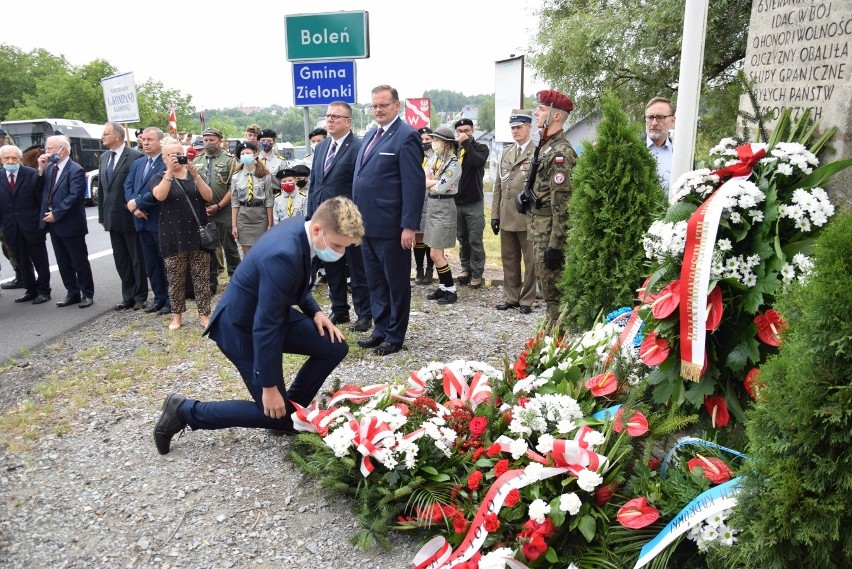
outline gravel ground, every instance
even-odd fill
[[[210,341],[197,342],[194,309],[191,303],[184,328],[174,334],[165,329],[169,319],[130,312],[107,314],[56,343],[38,349],[0,371],[0,411],[7,416],[40,416],[32,434],[9,430],[0,449],[0,566],[17,568],[116,567],[198,568],[260,567],[365,568],[408,568],[420,545],[417,536],[393,534],[391,551],[357,549],[348,540],[357,530],[347,499],[327,499],[316,481],[304,478],[287,456],[289,439],[247,429],[189,432],[173,440],[171,454],[158,456],[151,436],[164,396],[173,391],[208,400],[243,394],[235,371]],[[503,356],[515,357],[543,315],[543,304],[530,315],[493,310],[502,299],[496,272],[488,272],[487,286],[475,291],[461,286],[459,304],[443,308],[424,298],[433,287],[415,286],[410,329],[404,350],[385,359],[355,348],[333,375],[342,382],[375,383],[391,377],[403,377],[431,361],[482,360],[500,367]],[[43,384],[58,376],[66,395],[52,398]],[[79,376],[119,378],[125,369],[124,381],[91,381],[69,390]],[[348,332],[350,345],[358,335]]]

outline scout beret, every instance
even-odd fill
[[[573,111],[573,103],[569,97],[558,91],[554,90],[544,90],[537,93],[538,103],[544,105],[569,112]]]
[[[295,176],[310,176],[310,168],[302,164],[297,165],[293,166],[292,170],[295,172]]]
[[[457,128],[461,126],[469,126],[473,127],[474,125],[472,120],[468,118],[463,118],[455,122],[454,127],[455,128]]]
[[[322,128],[317,128],[315,129],[309,133],[309,138],[311,138],[318,135],[327,136],[328,133],[327,133],[326,129]]]
[[[419,129],[418,128],[417,132],[422,135],[425,134],[430,135],[434,132],[431,128],[427,127],[423,127]]]
[[[274,130],[270,129],[263,129],[260,133],[258,137],[259,138],[270,138],[275,139],[277,138],[277,134]]]
[[[456,140],[455,134],[453,130],[445,126],[440,126],[432,134],[433,139],[436,137],[448,141],[455,142]]]
[[[279,171],[275,174],[275,177],[280,180],[286,177],[293,177],[297,176],[293,168],[286,168]]]
[[[531,114],[527,111],[520,109],[514,109],[511,114],[509,118],[510,127],[519,126],[525,124],[532,124],[532,119]]]
[[[243,142],[238,144],[234,151],[234,155],[238,157],[241,155],[242,150],[246,149],[250,149],[252,152],[257,153],[259,149],[253,143],[247,142]]]
[[[210,135],[215,136],[221,139],[223,136],[221,131],[215,128],[207,128],[203,131],[202,136],[205,136]]]

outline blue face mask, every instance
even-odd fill
[[[265,152],[269,152],[272,148],[272,143],[268,141],[262,141],[264,142],[260,142],[260,148]]]
[[[19,169],[20,165],[18,164],[4,164],[3,166],[4,168],[7,172],[16,173]]]
[[[54,153],[49,156],[49,160],[50,162],[55,164],[59,162],[60,158],[58,153]]]
[[[255,162],[255,158],[253,155],[249,154],[250,155],[241,155],[240,158],[240,162],[245,165],[247,166],[251,165]]]
[[[321,261],[326,262],[332,263],[338,261],[343,257],[343,253],[338,252],[329,247],[322,249],[318,249],[314,244],[313,249],[315,254]],[[321,229],[321,234],[324,242],[328,245],[325,239],[324,234]]]

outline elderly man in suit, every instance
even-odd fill
[[[422,166],[423,154],[421,137],[414,129],[399,119],[400,102],[397,90],[387,85],[379,85],[372,90],[372,109],[378,128],[367,133],[356,159],[353,187],[353,199],[364,217],[365,235],[361,249],[370,292],[374,330],[369,338],[358,340],[360,346],[373,349],[377,355],[388,355],[401,350],[408,326],[411,296],[410,279],[412,250],[415,244],[415,233],[419,228],[425,194],[425,173]]]
[[[254,401],[202,402],[171,393],[165,400],[162,414],[154,429],[155,444],[160,454],[168,454],[172,437],[185,428],[212,430],[231,427],[268,428],[278,433],[292,432],[294,405],[308,406],[327,377],[348,353],[348,347],[341,333],[321,310],[311,295],[311,260],[315,256],[330,262],[340,258],[348,246],[358,243],[363,234],[362,219],[355,205],[347,198],[337,197],[324,201],[309,222],[300,217],[288,218],[264,233],[238,267],[215,310],[205,332],[237,368]],[[282,352],[309,356],[289,386],[285,389],[282,366]]]
[[[47,137],[45,151],[38,159],[38,166],[40,189],[42,197],[40,229],[49,231],[61,279],[67,291],[66,297],[55,304],[62,307],[78,304],[80,309],[89,307],[93,305],[94,285],[85,236],[88,232],[84,199],[86,184],[85,172],[81,166],[70,158],[71,147],[68,138],[63,135]]]
[[[168,286],[163,258],[160,252],[158,226],[159,222],[160,202],[153,197],[151,182],[155,174],[165,171],[166,167],[162,157],[162,141],[165,135],[160,128],[150,127],[145,129],[138,139],[141,143],[145,158],[134,161],[124,183],[124,195],[128,210],[133,217],[135,228],[139,238],[146,271],[154,298],[143,310],[147,313],[169,314],[171,310],[168,294]]]
[[[527,239],[527,223],[526,216],[518,212],[514,202],[517,195],[523,192],[529,176],[535,147],[530,143],[532,116],[531,112],[517,109],[510,116],[510,126],[514,143],[504,148],[493,190],[491,214],[491,228],[495,235],[500,235],[501,255],[504,280],[504,301],[496,306],[497,310],[517,309],[524,314],[530,314],[536,293],[536,281],[533,243]],[[524,270],[520,270],[522,261]]]
[[[350,104],[340,101],[330,103],[325,114],[328,137],[319,143],[315,150],[310,177],[307,218],[310,219],[314,211],[327,199],[337,196],[352,198],[352,186],[356,157],[361,147],[361,141],[351,132],[352,110]],[[350,279],[352,299],[357,318],[351,329],[358,332],[365,332],[372,326],[372,319],[370,294],[367,286],[362,254],[358,245],[347,248],[344,258],[334,263],[325,263],[326,277],[332,303],[330,319],[335,324],[349,323],[350,319],[347,298],[347,275]]]
[[[124,188],[124,184],[134,161],[142,156],[141,152],[126,145],[124,126],[114,122],[109,122],[104,125],[101,143],[108,149],[100,155],[99,174],[98,218],[105,230],[109,233],[115,266],[121,281],[122,302],[114,306],[114,310],[139,309],[143,308],[148,294],[148,284],[140,241],[134,226],[133,215],[128,211]]]
[[[16,145],[5,145],[0,150],[0,155],[5,171],[0,177],[0,210],[3,232],[15,253],[25,294],[14,301],[19,303],[28,302],[39,304],[48,302],[51,296],[49,262],[46,247],[46,235],[43,229],[39,229],[40,217],[40,199],[37,189],[38,172],[34,169],[21,165],[22,151]]]

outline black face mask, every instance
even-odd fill
[[[432,148],[432,144],[430,143],[423,143],[422,145],[424,153]]]
[[[307,180],[297,180],[295,183],[297,187],[302,188],[304,188],[307,184]]]

